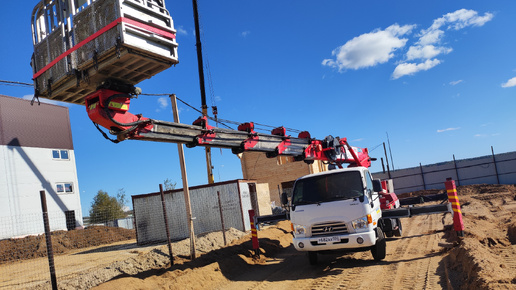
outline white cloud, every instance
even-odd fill
[[[435,58],[442,54],[447,54],[453,52],[452,48],[441,45],[442,40],[446,34],[441,27],[448,25],[447,29],[459,30],[471,26],[482,26],[493,18],[493,13],[485,13],[484,16],[479,16],[477,12],[473,10],[461,9],[454,12],[446,14],[441,17],[434,20],[432,25],[428,28],[420,31],[418,41],[408,49],[405,60],[409,61],[417,59],[426,60],[424,63],[417,64],[409,63],[403,63],[397,66],[393,74],[393,80],[405,75],[410,75],[422,70],[428,70],[441,62]]]
[[[453,86],[457,85],[458,84],[463,82],[463,80],[459,80],[455,81],[451,81],[449,84]]]
[[[451,52],[452,50],[451,48],[441,47],[437,47],[433,45],[427,45],[423,46],[419,45],[415,45],[410,47],[407,53],[407,60],[422,59],[430,59],[435,57],[440,54],[447,54]]]
[[[402,63],[397,66],[394,71],[392,75],[392,79],[397,79],[403,76],[408,75],[412,75],[420,71],[425,71],[430,69],[436,66],[441,63],[441,61],[437,59],[431,60],[429,59],[424,62],[419,64],[413,63]]]
[[[501,85],[504,88],[512,87],[516,86],[516,77],[514,77],[510,79],[506,82]]]
[[[441,133],[443,132],[450,131],[459,130],[460,128],[461,127],[457,127],[453,128],[450,128],[437,130],[437,133]]]
[[[433,44],[440,42],[440,41],[444,35],[444,31],[437,29],[435,30],[429,29],[425,30],[420,31],[420,37],[418,41],[418,45],[425,46]]]
[[[493,133],[491,134],[476,134],[473,136],[477,138],[481,138],[494,137],[501,136],[501,134],[499,133]]]
[[[443,15],[443,17],[436,19],[432,27],[436,26],[438,28],[449,23],[448,28],[449,29],[459,30],[469,26],[483,26],[487,22],[491,20],[495,16],[491,13],[485,13],[484,16],[478,16],[478,12],[473,10],[461,9],[454,12]]]
[[[180,27],[176,27],[177,34],[184,35],[188,35],[188,32],[182,27],[184,26],[178,26]]]
[[[252,32],[249,31],[244,31],[240,33],[241,36],[245,38],[246,37]]]
[[[322,65],[338,68],[340,72],[347,69],[357,69],[371,67],[388,61],[394,57],[394,51],[405,46],[407,39],[400,37],[411,32],[415,25],[407,25],[401,26],[395,24],[388,27],[384,30],[376,30],[372,32],[363,34],[348,41],[343,45],[333,50],[332,54],[336,59],[324,59]]]
[[[159,99],[158,97],[157,103],[158,101],[159,109],[157,110],[166,109],[168,106],[168,98],[164,97],[160,97]]]
[[[419,31],[417,40],[409,47],[403,61],[397,61],[398,64],[392,75],[392,79],[397,79],[406,75],[411,75],[423,70],[428,70],[443,62],[437,58],[438,56],[451,53],[454,49],[443,42],[447,30],[459,30],[468,27],[475,27],[482,26],[493,19],[494,14],[487,12],[480,16],[476,10],[460,9],[435,19],[430,27]],[[323,59],[322,65],[336,68],[341,72],[350,68],[355,70],[372,67],[387,62],[395,57],[395,51],[404,48],[407,44],[408,40],[405,36],[410,34],[417,25],[403,25],[393,24],[384,30],[378,29],[355,37],[332,51],[332,58]],[[419,64],[413,60],[420,60]]]

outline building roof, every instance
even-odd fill
[[[44,103],[31,105],[31,101],[18,98],[0,95],[0,145],[27,147],[62,149],[66,149],[73,150],[73,145],[68,108],[66,107]]]

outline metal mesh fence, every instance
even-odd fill
[[[168,240],[160,195],[150,195],[140,198],[133,199],[134,216],[106,211],[79,221],[72,212],[55,211],[47,213],[50,232],[51,251],[48,251],[48,242],[46,238],[43,213],[33,213],[12,217],[0,217],[0,289],[52,289],[54,280],[58,289],[87,289],[120,275],[127,274],[135,274],[146,269],[166,266],[170,261],[170,255],[164,242]],[[233,231],[244,232],[249,220],[247,212],[251,204],[248,184],[236,182],[208,188],[191,189],[191,202],[194,231],[197,239],[211,232],[219,232],[225,228],[224,234],[214,233],[220,239]],[[172,246],[175,255],[188,255],[190,247],[188,226],[183,191],[169,192],[164,197],[170,236],[175,244],[185,242],[183,246]],[[152,263],[144,266],[142,261]]]
[[[109,219],[112,214],[108,213],[100,213],[99,217],[104,221],[87,225],[87,227],[76,226],[78,222],[74,216],[68,212],[54,211],[47,213],[49,226],[51,233],[51,245],[50,252],[46,241],[43,213],[33,213],[10,217],[0,217],[0,289],[51,289],[51,269],[49,265],[53,264],[57,280],[73,277],[88,269],[95,268],[104,262],[110,262],[118,256],[121,250],[136,246],[135,241],[135,234],[132,217]],[[52,264],[48,257],[52,257]]]

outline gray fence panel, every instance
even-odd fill
[[[144,199],[133,199],[133,207],[134,211],[137,235],[138,244],[157,242],[162,240],[166,240],[166,236],[163,217],[161,207],[160,209],[161,201],[160,196],[150,196]]]
[[[246,224],[243,223],[242,208],[250,208],[250,201],[248,185],[246,182],[233,181],[211,186],[207,186],[195,187],[190,189],[190,197],[194,229],[196,235],[222,230],[222,225],[217,194],[217,190],[220,193],[225,229],[234,228],[242,231],[246,231]],[[161,199],[159,194],[145,194],[147,195],[133,196],[133,206],[135,214],[136,228],[138,244],[161,242],[166,240],[166,234],[161,203]],[[171,192],[165,192],[165,202],[169,224],[170,235],[172,240],[184,239],[189,237],[189,231],[186,216],[186,208],[184,198],[184,194],[182,190],[175,190]],[[247,198],[240,196],[242,189],[247,189]],[[242,206],[240,203],[242,199]]]
[[[447,178],[451,177],[460,185],[483,184],[497,184],[498,180],[502,184],[516,184],[516,152],[511,152],[494,155],[494,161],[492,155],[489,155],[475,158],[452,161],[398,170],[391,171],[391,177],[394,181],[395,192],[399,194],[409,192],[426,189],[444,189],[444,183]],[[372,173],[375,178],[385,179],[389,178],[388,172]]]

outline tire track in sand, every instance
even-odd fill
[[[384,286],[399,287],[405,289],[443,289],[439,283],[441,278],[437,272],[441,258],[439,252],[438,240],[440,235],[436,231],[439,224],[439,215],[416,216],[411,224],[411,233],[417,232],[416,235],[406,238],[410,240],[406,247],[402,245],[400,249],[400,257],[391,261],[397,266],[392,273],[394,277],[393,284]]]

